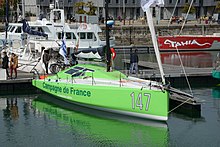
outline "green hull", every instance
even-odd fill
[[[79,82],[74,82],[78,77],[69,82],[71,78],[65,75],[65,71],[61,72],[57,76],[49,77],[44,80],[33,80],[32,84],[38,88],[63,100],[74,103],[79,105],[101,110],[133,116],[150,119],[166,121],[168,118],[168,92],[160,89],[156,89],[154,90],[141,87],[132,87],[120,85],[120,84],[116,85],[106,84],[108,85],[97,84],[96,80],[100,74],[103,74],[102,69],[94,67],[89,67],[95,69],[93,78],[94,82],[83,84]],[[117,75],[124,78],[124,75],[118,72],[112,73],[103,72],[105,73],[105,78],[114,82],[116,81],[114,76]],[[83,79],[89,75],[84,75],[84,77],[80,77],[80,79]],[[85,67],[88,68],[86,65],[81,65],[81,67]],[[65,80],[55,80],[60,78]]]

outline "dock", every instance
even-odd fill
[[[202,68],[188,67],[184,67],[184,69],[180,66],[167,64],[163,64],[162,66],[164,70],[166,80],[171,83],[172,86],[183,87],[187,86],[185,74],[186,72],[187,77],[192,85],[195,86],[213,86],[219,83],[220,82],[216,79],[212,78],[212,67]],[[154,62],[139,61],[138,65],[139,69],[139,70],[138,74],[131,74],[129,73],[130,61],[129,59],[123,59],[122,61],[124,64],[124,69],[126,70],[122,70],[123,74],[134,76],[143,79],[157,79],[157,80],[161,79],[161,76],[159,70],[158,64]],[[184,71],[185,69],[185,73],[184,74]]]
[[[32,85],[32,80],[34,76],[33,73],[29,73],[20,71],[18,71],[17,78],[15,79],[0,80],[0,95],[6,95],[23,94],[30,94],[36,90]]]

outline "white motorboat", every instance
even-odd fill
[[[72,28],[68,23],[65,23],[64,12],[64,10],[60,9],[52,9],[50,13],[50,18],[48,21],[45,17],[41,20],[31,21],[27,23],[31,30],[42,33],[47,35],[47,37],[45,37],[33,34],[24,33],[23,29],[24,25],[25,24],[21,22],[19,23],[10,23],[8,28],[7,31],[7,38],[8,42],[12,45],[12,48],[14,48],[14,42],[18,42],[24,40],[24,46],[30,40],[49,40],[56,41],[59,45],[64,36],[65,38],[67,48],[70,48],[76,45],[79,45],[78,49],[81,50],[89,48],[95,48],[106,45],[106,40],[101,40],[99,35],[102,31],[98,24],[94,24],[80,23],[76,23],[72,24]],[[112,48],[115,44],[114,37],[110,37],[110,45]],[[5,32],[1,32],[0,35],[0,40],[5,40]],[[53,19],[55,18],[59,18],[61,19]],[[54,16],[59,15],[59,17]]]

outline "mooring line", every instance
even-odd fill
[[[188,99],[179,105],[172,109],[173,110],[168,111],[168,114],[175,110],[184,104],[192,98],[188,98]]]

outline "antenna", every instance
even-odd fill
[[[107,72],[110,72],[111,66],[111,55],[110,50],[109,35],[109,25],[107,24],[108,18],[108,4],[109,0],[105,0],[105,17],[106,21],[105,22],[106,26],[105,24],[106,28],[106,51],[107,65]]]
[[[55,0],[55,9],[59,9],[59,0]]]

